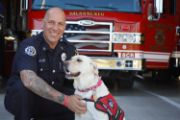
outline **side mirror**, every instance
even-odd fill
[[[0,14],[0,33],[2,31],[4,22],[4,16]]]
[[[28,10],[28,0],[20,0],[20,12],[19,10],[20,14],[19,12],[20,16],[22,16],[24,11]]]
[[[155,10],[156,8],[155,12],[158,14],[164,13],[163,12],[163,0],[155,0]]]
[[[148,8],[148,20],[151,21],[155,21],[159,20],[161,15],[163,12],[163,0],[154,0],[154,6],[153,5],[149,5]],[[152,8],[154,7],[154,9]]]
[[[180,26],[177,26],[176,29],[176,33],[179,37],[180,35]]]

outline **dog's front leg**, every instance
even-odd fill
[[[96,109],[94,105],[94,102],[87,102],[87,107],[88,111],[91,116],[92,119],[90,120],[108,120],[108,115],[103,112]],[[85,119],[84,118],[84,120],[85,120]],[[89,120],[89,119],[88,118],[88,120]]]
[[[88,102],[87,102],[83,100],[81,101],[84,102],[86,104],[87,108],[87,112],[83,114],[75,114],[75,120],[94,120],[92,116],[92,115],[89,110],[89,106]]]
[[[95,120],[91,117],[93,116],[87,111],[86,113],[82,114],[75,114],[75,120]]]

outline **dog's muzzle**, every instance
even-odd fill
[[[78,77],[80,74],[80,72],[76,72],[74,73],[70,72],[68,68],[69,64],[69,62],[68,61],[64,61],[64,65],[63,66],[65,67],[63,67],[65,74],[66,78]]]

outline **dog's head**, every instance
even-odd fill
[[[76,78],[82,76],[88,76],[92,74],[94,75],[98,75],[98,70],[95,63],[88,57],[83,55],[75,55],[77,56],[73,56],[70,60],[64,62],[65,66],[65,71],[67,79],[68,78],[73,78],[71,77]]]

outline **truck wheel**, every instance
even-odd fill
[[[171,83],[171,84],[176,82],[177,81],[177,77],[178,77],[176,72],[174,70],[168,69],[167,70],[163,70],[153,71],[152,74],[152,79],[158,83]],[[174,72],[175,72],[174,74],[173,72],[173,70]]]

